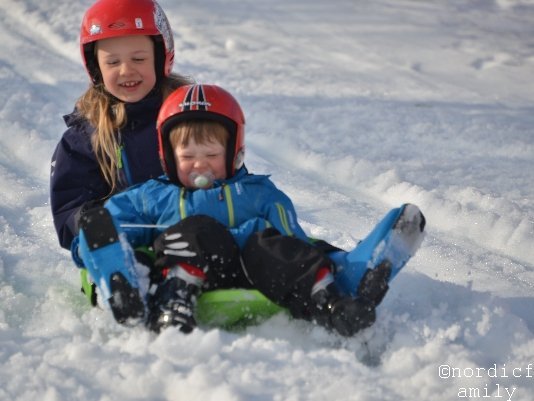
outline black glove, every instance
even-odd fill
[[[159,268],[171,267],[183,263],[205,270],[209,266],[209,274],[226,269],[231,265],[239,263],[239,249],[228,229],[216,220],[210,217],[202,215],[189,217],[168,228],[154,241],[154,250],[156,254],[155,266]]]
[[[155,266],[161,268],[171,267],[182,263],[186,263],[190,265],[197,266],[203,263],[202,256],[199,257],[199,247],[198,240],[195,233],[184,232],[180,224],[177,224],[170,227],[157,237],[154,243],[154,250],[156,255]]]

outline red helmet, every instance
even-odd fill
[[[178,179],[173,150],[169,138],[171,129],[179,122],[189,120],[210,120],[222,123],[227,129],[229,133],[226,156],[226,169],[228,177],[232,177],[237,169],[243,166],[244,156],[244,130],[245,120],[243,112],[237,100],[227,91],[215,85],[202,84],[184,85],[175,90],[164,102],[160,110],[157,122],[160,160],[164,171],[172,181],[181,185]]]
[[[158,78],[168,76],[171,72],[174,59],[174,42],[171,28],[164,12],[155,0],[98,0],[85,12],[80,33],[80,48],[83,62],[93,83],[101,82],[100,71],[94,53],[95,41],[115,37],[138,35],[145,35],[153,37],[155,43],[156,73]]]

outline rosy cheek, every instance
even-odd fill
[[[179,176],[182,183],[188,182],[189,180],[188,178],[190,173],[194,170],[194,162],[189,160],[188,160],[180,162],[177,167],[178,173]]]

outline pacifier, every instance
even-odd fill
[[[196,188],[203,189],[208,188],[212,186],[215,179],[214,174],[210,171],[206,171],[208,172],[197,173],[199,172],[192,172],[189,176],[189,180]]]

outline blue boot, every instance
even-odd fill
[[[336,265],[335,281],[342,294],[356,295],[360,282],[369,269],[373,269],[382,263],[387,261],[390,271],[388,280],[391,281],[414,254],[422,243],[424,236],[425,219],[418,207],[412,204],[405,204],[399,208],[391,210],[376,226],[370,234],[357,245],[355,249],[349,252],[339,252],[329,255]]]
[[[104,302],[109,305],[115,319],[118,323],[130,325],[138,323],[144,318],[145,308],[139,289],[135,267],[135,260],[132,249],[122,244],[109,211],[101,206],[87,211],[80,217],[79,254],[91,277],[99,289]]]

